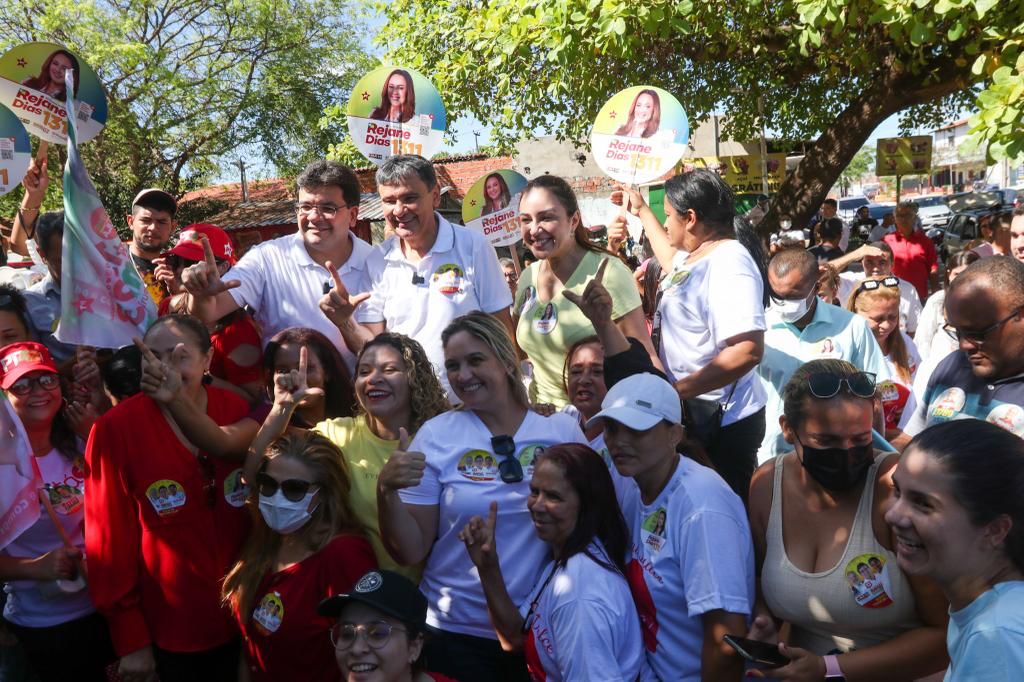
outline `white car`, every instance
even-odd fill
[[[918,214],[922,227],[926,229],[933,227],[942,227],[946,225],[952,217],[952,213],[946,202],[946,197],[943,195],[931,195],[918,197],[912,200],[918,207]]]

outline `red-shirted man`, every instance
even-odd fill
[[[927,297],[930,283],[934,289],[937,284],[938,266],[936,250],[930,238],[922,231],[915,229],[915,211],[912,202],[901,202],[895,211],[896,231],[883,237],[884,242],[889,245],[893,253],[893,274],[913,284],[923,302]]]

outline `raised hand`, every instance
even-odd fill
[[[474,515],[459,534],[459,538],[463,541],[473,563],[479,568],[485,568],[492,567],[498,564],[498,558],[495,539],[495,534],[497,514],[497,501],[491,501],[488,516],[486,520]]]
[[[206,235],[199,235],[199,239],[202,245],[204,253],[204,260],[185,268],[182,273],[182,284],[186,291],[196,297],[213,297],[221,293],[237,287],[241,284],[238,280],[222,281],[213,252]]]
[[[308,383],[308,350],[306,346],[300,347],[299,366],[297,370],[291,370],[287,373],[275,374],[274,381],[274,404],[285,408],[292,409],[308,397],[318,396],[322,397],[326,394],[322,388],[310,387]]]
[[[352,296],[347,290],[337,270],[329,260],[325,265],[330,274],[334,284],[333,288],[320,298],[319,307],[327,318],[339,328],[348,323],[357,307],[366,300],[370,298],[370,292],[365,292]]]
[[[136,337],[132,340],[142,353],[142,368],[141,389],[143,393],[159,403],[169,403],[178,393],[182,388],[182,377],[177,367],[181,360],[187,352],[183,343],[177,344],[171,353],[171,363],[166,363],[160,360],[145,344],[140,338]]]
[[[615,190],[610,194],[610,199],[613,204],[619,206],[624,206],[628,211],[634,215],[639,215],[641,211],[646,205],[645,201],[637,188],[619,183],[614,183]]]
[[[580,295],[567,289],[562,290],[563,296],[576,305],[591,322],[596,327],[611,321],[613,305],[611,295],[603,285],[603,277],[610,258],[605,258],[600,264],[594,277],[586,286]]]
[[[406,488],[414,487],[421,482],[426,467],[424,454],[408,450],[411,438],[403,426],[400,430],[398,449],[394,450],[381,470],[378,479],[378,487],[385,491],[395,491]]]
[[[627,221],[625,215],[617,214],[609,223],[606,228],[607,232],[608,246],[608,250],[613,253],[618,253],[624,243],[625,244],[629,236],[627,225]]]

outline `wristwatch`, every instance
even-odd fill
[[[845,682],[845,677],[840,667],[837,655],[827,655],[823,657],[826,668],[825,679],[830,682]]]

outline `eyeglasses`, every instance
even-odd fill
[[[300,501],[306,496],[310,489],[314,484],[308,481],[297,479],[287,479],[280,482],[266,473],[258,473],[255,477],[255,483],[260,495],[267,497],[275,495],[279,488],[287,500],[294,502]]]
[[[335,217],[338,211],[348,206],[336,206],[332,204],[323,204],[325,205],[302,203],[296,203],[295,206],[297,213],[308,216],[316,212],[325,218],[330,219]]]
[[[492,451],[498,456],[503,458],[498,465],[498,469],[501,480],[506,483],[518,483],[523,481],[524,477],[522,465],[515,456],[516,446],[513,438],[509,435],[493,436],[491,442]]]
[[[347,650],[354,645],[360,632],[364,634],[368,646],[373,649],[380,649],[387,645],[393,630],[408,632],[404,628],[381,621],[366,624],[336,623],[331,627],[329,633],[332,644],[337,650]]]
[[[24,377],[13,383],[8,390],[11,393],[18,396],[25,396],[31,393],[34,386],[38,386],[45,391],[51,391],[57,388],[60,384],[59,375],[52,373],[47,373],[32,377]]]
[[[859,287],[859,291],[869,291],[876,290],[883,286],[891,288],[897,288],[899,285],[899,278],[892,276],[888,276],[880,280],[864,280]]]
[[[812,395],[819,399],[829,399],[838,394],[844,383],[849,392],[855,396],[863,398],[873,398],[875,394],[875,388],[876,374],[868,372],[858,372],[850,375],[842,375],[826,373],[811,374],[808,378],[808,387]]]
[[[967,330],[963,330],[949,324],[943,325],[943,330],[952,338],[958,342],[966,340],[975,345],[980,345],[984,343],[988,335],[1004,325],[1024,310],[1024,306],[1020,306],[1014,310],[1011,314],[983,330],[975,331]]]

